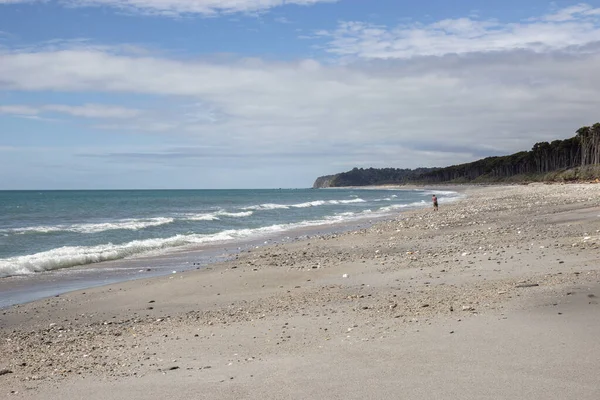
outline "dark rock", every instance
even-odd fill
[[[540,285],[538,284],[535,283],[531,284],[522,284],[516,285],[516,288],[522,288],[537,287]]]

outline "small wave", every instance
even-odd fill
[[[15,234],[40,233],[66,232],[87,233],[96,233],[111,230],[138,230],[150,227],[165,225],[173,222],[174,218],[164,218],[135,219],[125,219],[111,222],[97,223],[74,224],[68,225],[40,226],[28,227],[11,229],[3,231]]]
[[[239,218],[248,217],[253,215],[253,213],[252,211],[240,212],[236,212],[238,213],[232,212],[221,211],[216,213],[218,215],[235,218]]]
[[[219,220],[215,213],[210,213],[208,214],[193,214],[187,215],[182,218],[183,220],[194,221],[212,221]]]
[[[189,221],[215,221],[219,219],[219,217],[223,217],[238,218],[248,217],[255,213],[251,211],[237,212],[229,212],[224,210],[221,210],[210,213],[202,214],[183,214],[181,219]]]
[[[420,200],[422,201],[405,204],[400,204],[392,205],[380,208],[379,211],[384,213],[389,212],[400,209],[408,208],[413,207],[423,207],[428,205],[430,203],[428,203],[423,200]]]
[[[297,208],[302,208],[315,207],[325,205],[334,205],[345,204],[362,203],[366,202],[365,200],[358,198],[350,200],[324,200],[314,201],[292,205],[292,207]]]
[[[438,190],[440,191],[432,190],[425,190],[427,191],[422,191],[423,196],[430,196],[434,194],[438,196],[439,197],[443,196],[452,197],[460,196],[461,195],[457,192],[453,191],[448,191]]]
[[[363,203],[367,201],[359,198],[355,198],[350,200],[319,200],[289,205],[268,203],[264,204],[246,207],[242,208],[244,210],[271,210],[278,209],[301,208],[316,207],[326,205],[335,205],[344,204]]]
[[[222,217],[240,218],[247,217],[253,215],[253,211],[237,212],[228,212],[224,210],[220,210],[212,213],[198,214],[184,214],[182,218],[183,220],[194,221],[211,221],[218,220]]]
[[[320,200],[318,201],[314,201],[296,204],[292,205],[292,207],[297,208],[304,208],[321,206],[329,203],[326,201]]]
[[[288,209],[291,207],[290,206],[278,204],[267,203],[265,204],[264,204],[252,206],[241,208],[244,210],[265,210],[284,209]]]

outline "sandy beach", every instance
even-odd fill
[[[462,187],[466,199],[452,204],[441,204],[438,213],[428,208],[407,212],[359,231],[310,237],[306,240],[257,248],[241,253],[236,259],[195,271],[89,289],[0,310],[0,397],[27,399],[449,399],[599,399],[600,332],[600,184],[537,185]]]

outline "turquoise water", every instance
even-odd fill
[[[26,274],[151,254],[160,254],[173,249],[197,248],[210,243],[230,243],[280,235],[295,228],[335,224],[381,216],[403,209],[428,205],[431,192],[411,190],[344,190],[283,189],[279,190],[202,190],[92,191],[0,191],[0,277]],[[456,195],[450,192],[444,192],[447,199]]]
[[[281,189],[277,190],[167,190],[105,191],[0,191],[0,278],[21,277],[19,283],[27,293],[27,278],[33,282],[35,276],[45,276],[44,282],[62,283],[64,287],[85,287],[90,271],[101,271],[93,276],[96,281],[130,279],[107,274],[106,262],[120,262],[120,266],[141,266],[136,260],[162,259],[174,253],[197,252],[215,245],[231,248],[246,243],[285,237],[300,228],[325,228],[331,232],[349,224],[397,214],[404,209],[430,206],[431,191],[407,190],[365,190],[343,189],[326,190],[304,189]],[[442,203],[459,196],[454,192],[436,192]],[[64,273],[69,271],[79,271],[77,276]],[[46,284],[44,293],[54,290]],[[175,257],[171,257],[172,263],[181,261]]]

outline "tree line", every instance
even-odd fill
[[[429,168],[407,169],[385,168],[381,169],[371,168],[355,168],[350,171],[337,174],[327,181],[329,186],[360,186],[384,184],[435,183],[496,182],[519,176],[525,180],[529,177],[538,176],[558,171],[566,171],[574,168],[600,164],[600,122],[590,126],[586,126],[579,129],[574,137],[568,139],[536,143],[530,151],[523,151],[510,155],[484,158],[473,162],[441,168]]]

